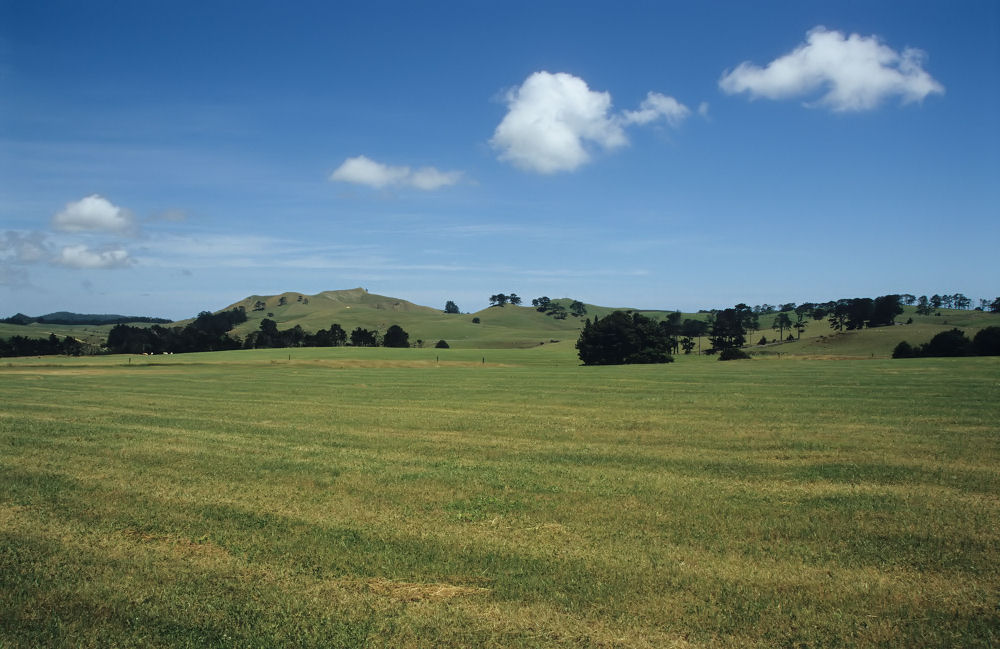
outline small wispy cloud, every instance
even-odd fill
[[[426,191],[430,191],[456,184],[461,181],[463,174],[459,171],[441,171],[433,167],[422,167],[414,170],[407,166],[392,166],[375,161],[363,155],[346,159],[330,176],[331,181],[363,185],[378,189],[393,187],[410,187]]]
[[[83,244],[64,247],[54,261],[57,264],[71,268],[84,269],[102,269],[126,267],[134,263],[125,249],[93,250]]]
[[[725,72],[719,82],[720,89],[729,94],[747,93],[751,98],[783,99],[823,92],[819,99],[809,105],[823,106],[837,112],[872,110],[891,96],[900,96],[902,103],[919,102],[930,94],[944,94],[944,87],[922,68],[926,55],[916,48],[906,48],[900,53],[882,43],[877,36],[846,35],[817,26],[807,34],[806,42],[791,52],[772,61],[762,68],[749,62],[743,62],[731,71]]]

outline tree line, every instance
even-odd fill
[[[769,305],[749,306],[743,302],[727,309],[707,311],[705,320],[683,319],[681,312],[673,312],[658,322],[637,313],[617,311],[606,317],[586,320],[576,346],[581,361],[586,365],[671,362],[680,348],[687,354],[693,351],[695,340],[707,335],[710,346],[704,352],[719,355],[720,360],[750,358],[741,348],[746,344],[748,332],[760,331],[762,314],[776,314],[770,326],[779,332],[779,340],[785,340],[784,331],[789,330],[789,339],[795,339],[792,329],[800,336],[808,321],[827,319],[830,327],[839,331],[895,325],[895,318],[903,313],[903,303],[921,303],[921,298],[906,294],[892,294],[872,298],[849,298],[821,303],[784,304],[776,308]],[[986,354],[985,350],[991,349],[1000,327],[987,327],[971,342],[958,329],[939,334],[926,346],[914,348],[903,342],[894,353],[894,357]],[[934,296],[941,304],[966,305],[960,293],[947,300],[942,296]],[[980,301],[995,313],[1000,313],[1000,297],[992,302]]]
[[[957,328],[936,334],[927,344],[912,346],[906,341],[902,341],[893,349],[892,358],[945,357],[978,356],[1000,356],[1000,326],[990,326],[981,330],[970,340],[964,332]]]
[[[36,356],[51,355],[62,355],[79,356],[83,354],[85,349],[85,343],[69,336],[60,339],[53,333],[47,338],[31,338],[17,335],[7,339],[0,339],[0,357]]]
[[[397,325],[390,326],[385,333],[358,327],[349,333],[338,323],[312,333],[306,331],[299,325],[281,331],[274,320],[265,317],[260,323],[259,330],[249,333],[244,340],[229,333],[235,326],[247,321],[245,308],[238,308],[216,314],[203,312],[192,322],[184,327],[167,328],[156,325],[148,328],[118,325],[111,329],[106,346],[111,353],[146,354],[177,353],[247,349],[304,347],[329,347],[349,345],[357,347],[410,347],[409,334]]]

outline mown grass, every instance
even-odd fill
[[[0,366],[0,646],[383,647],[479,646],[492,647],[990,647],[1000,642],[1000,429],[1000,362],[988,358],[847,361],[773,360],[727,363],[688,356],[666,366],[580,368],[567,343],[526,350],[275,350],[147,358],[17,359]]]

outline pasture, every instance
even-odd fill
[[[10,359],[0,365],[0,647],[991,647],[1000,643],[1000,364],[996,358],[837,361],[765,358],[729,363],[691,356],[663,366],[579,367],[568,341],[525,350],[331,349],[266,350],[168,356]]]

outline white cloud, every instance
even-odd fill
[[[392,166],[377,162],[363,155],[345,160],[330,176],[330,180],[365,185],[378,189],[395,186],[406,186],[428,191],[456,184],[461,180],[462,172],[455,171],[443,172],[433,167],[424,167],[414,170],[407,166]]]
[[[919,49],[908,48],[899,53],[885,45],[875,36],[865,37],[855,34],[845,37],[843,33],[818,27],[807,33],[807,41],[790,53],[771,61],[764,69],[746,61],[723,75],[719,82],[720,89],[729,94],[746,92],[753,98],[781,99],[826,91],[815,103],[838,112],[868,110],[876,107],[888,97],[899,96],[904,103],[923,100],[928,94],[944,92],[944,87],[930,76],[922,67],[925,56]]]
[[[623,111],[623,117],[626,124],[637,124],[644,125],[662,118],[666,120],[671,126],[678,126],[692,111],[672,97],[667,96],[654,92],[649,92],[645,100],[641,103],[638,111]]]
[[[458,183],[462,176],[462,172],[442,172],[432,167],[423,167],[413,172],[408,178],[408,183],[416,188],[424,190],[432,190]]]
[[[0,258],[8,262],[22,264],[29,264],[42,261],[50,256],[49,247],[44,233],[38,232],[32,232],[22,233],[14,231],[7,231],[0,243]]]
[[[132,261],[127,251],[120,249],[114,249],[102,251],[94,251],[83,245],[71,245],[63,248],[59,256],[55,259],[55,263],[72,268],[85,269],[101,269],[123,267],[131,265]]]
[[[588,147],[597,146],[609,150],[626,146],[628,141],[623,127],[633,124],[646,124],[662,118],[675,127],[690,111],[674,99],[651,91],[637,111],[626,111],[620,114],[611,114],[612,100],[610,93],[591,90],[583,79],[570,74],[539,71],[529,76],[519,87],[508,92],[505,98],[509,110],[496,129],[490,142],[501,158],[524,170],[546,174],[573,170],[591,160]]]
[[[582,79],[566,73],[552,73],[541,71],[529,76],[520,87],[507,93],[508,112],[496,129],[491,144],[500,151],[500,158],[526,170],[547,173],[573,170],[588,161],[590,156],[584,146],[585,140],[609,149],[627,145],[627,139],[619,123],[608,115],[613,101],[609,93],[592,91]]]
[[[131,212],[115,205],[100,195],[94,194],[75,202],[68,203],[63,210],[55,215],[53,219],[53,226],[58,230],[74,232],[89,231],[126,232],[134,228],[134,218]]]

